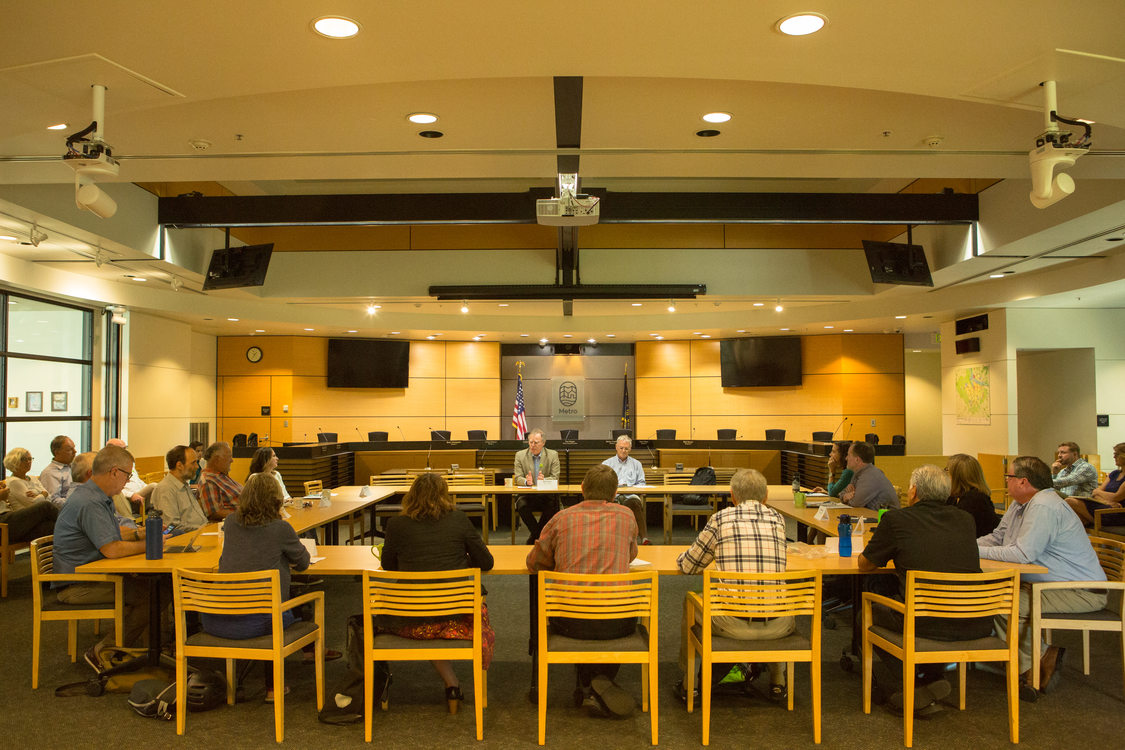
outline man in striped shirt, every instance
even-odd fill
[[[238,501],[243,486],[228,475],[233,459],[230,443],[216,441],[204,451],[205,466],[201,474],[199,489],[200,502],[209,520],[220,521],[238,508]]]
[[[549,520],[525,561],[530,571],[549,570],[576,573],[621,574],[629,572],[629,564],[637,555],[637,524],[631,511],[613,502],[619,485],[616,473],[609,466],[597,465],[588,471],[582,483],[583,501],[561,511]],[[577,664],[579,687],[583,703],[593,715],[629,716],[635,709],[634,697],[613,682],[620,666],[616,664]],[[572,638],[607,640],[628,636],[636,630],[636,618],[605,620],[583,620],[567,618],[552,618],[551,625],[553,631]]]
[[[691,547],[678,557],[677,563],[683,574],[700,574],[713,560],[719,570],[771,573],[786,571],[786,546],[784,518],[779,512],[762,504],[767,496],[767,481],[761,473],[752,469],[741,469],[731,478],[732,507],[725,508],[712,516]],[[757,620],[728,616],[714,616],[712,620],[712,631],[715,635],[744,640],[772,640],[792,633],[795,626],[793,617]],[[770,663],[770,699],[779,700],[786,696],[783,663]],[[686,670],[686,643],[681,643],[680,661],[681,669]],[[684,695],[682,681],[676,694]]]

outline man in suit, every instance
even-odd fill
[[[545,447],[545,438],[541,429],[535,428],[528,433],[528,448],[515,454],[513,473],[515,486],[535,487],[541,479],[559,479],[560,465],[557,452]],[[518,496],[516,504],[516,511],[530,532],[526,544],[533,544],[539,537],[543,527],[559,510],[558,495],[530,494]],[[541,513],[540,519],[536,522],[535,512]]]

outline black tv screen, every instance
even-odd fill
[[[409,342],[365,339],[329,339],[327,359],[327,388],[406,388],[409,384]]]
[[[872,281],[876,283],[907,285],[934,286],[923,247],[918,245],[914,245],[863,240],[864,249]]]
[[[203,290],[232,288],[254,286],[263,286],[274,245],[269,244],[251,245],[217,249],[213,251],[203,285]]]
[[[721,375],[721,386],[726,387],[792,386],[802,385],[802,358],[800,337],[755,337],[720,341]]]

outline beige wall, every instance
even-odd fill
[[[957,356],[955,352],[955,327],[952,321],[941,324],[942,413],[942,439],[945,456],[963,452],[972,455],[979,453],[1007,454],[1015,451],[1014,441],[1017,413],[1015,400],[1014,383],[1016,365],[1014,352],[1009,354],[1007,343],[1005,310],[989,310],[989,329],[971,334],[980,338],[981,352]],[[959,368],[986,364],[989,368],[991,397],[991,425],[957,425],[957,408],[955,381]],[[1013,387],[1009,395],[1009,382]]]
[[[191,331],[191,325],[132,311],[129,316],[127,397],[128,409],[128,440],[132,453],[139,458],[162,456],[172,445],[189,442],[189,422],[204,421],[211,423],[211,435],[215,436],[216,398],[216,374],[215,337]]]
[[[1018,450],[1019,455],[1036,455],[1046,460],[1053,456],[1059,443],[1065,441],[1076,441],[1084,452],[1096,452],[1095,370],[1093,349],[1017,351],[1017,382],[1019,407]]]
[[[908,350],[904,355],[904,378],[907,454],[940,454],[943,447],[941,401],[941,357],[938,351],[913,352]]]

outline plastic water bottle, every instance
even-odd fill
[[[794,494],[800,492],[801,488],[799,474],[794,474],[792,485],[792,490]]]
[[[838,519],[839,557],[850,557],[852,554],[852,541],[851,537],[852,525],[852,518],[846,514],[841,514]]]
[[[146,560],[158,560],[163,558],[162,511],[151,506],[147,512],[144,522],[145,526]]]

